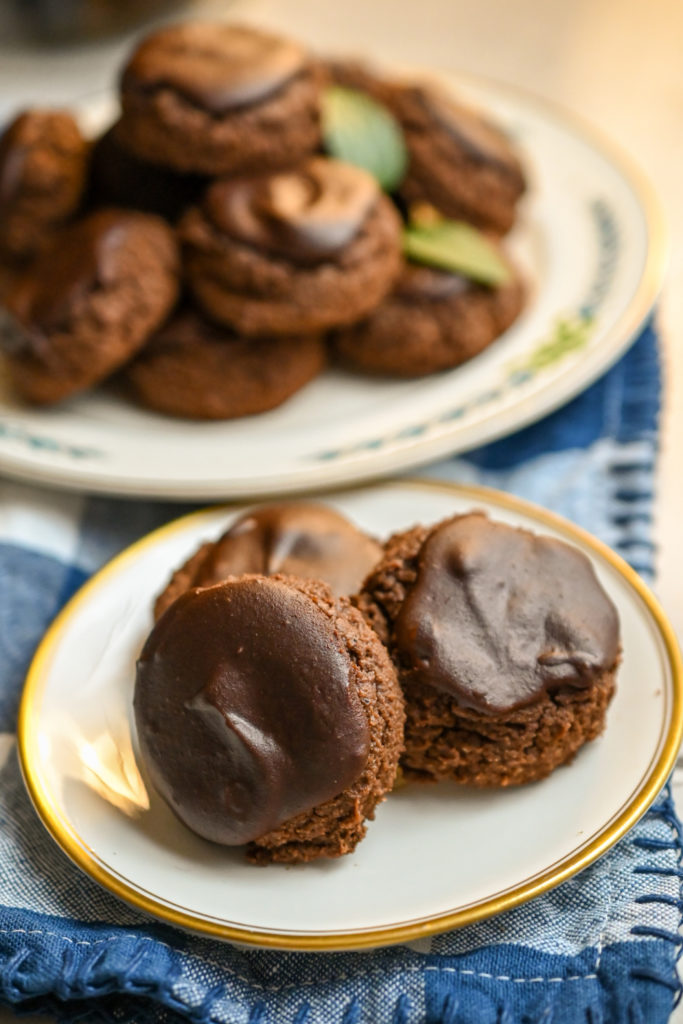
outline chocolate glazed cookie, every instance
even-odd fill
[[[409,168],[400,192],[408,202],[426,201],[447,217],[466,220],[484,229],[503,234],[514,225],[517,203],[526,187],[523,169],[510,141],[501,129],[473,110],[434,88],[416,86],[396,87],[391,94],[391,109],[403,127],[409,152]]]
[[[32,257],[48,243],[55,232],[77,210],[83,194],[88,164],[89,147],[73,117],[67,111],[27,110],[12,121],[0,138],[0,255],[6,259],[24,260]]]
[[[389,291],[400,269],[400,222],[393,205],[381,193],[374,179],[364,171],[339,161],[315,157],[291,171],[246,178],[220,180],[210,187],[200,207],[188,211],[178,227],[184,245],[187,275],[195,297],[210,316],[248,335],[312,333],[358,320],[374,308]]]
[[[509,327],[519,314],[524,303],[524,288],[518,275],[512,270],[510,281],[495,287],[480,285],[460,275],[406,262],[395,288],[367,319],[334,333],[331,338],[333,350],[344,365],[362,372],[412,378],[455,367],[481,352]]]
[[[329,77],[337,84],[367,93],[389,108],[402,126],[409,155],[409,167],[399,193],[407,203],[427,202],[446,217],[465,220],[487,230],[500,234],[507,232],[514,223],[517,203],[526,188],[524,170],[512,143],[501,128],[435,85],[418,83],[406,83],[384,78],[373,69],[357,61],[329,61],[326,66]]]
[[[366,820],[393,785],[402,741],[403,701],[390,658],[373,632],[346,599],[335,601],[325,584],[288,577],[246,576],[182,595],[156,624],[139,658],[135,695],[135,714],[142,755],[153,784],[179,818],[198,835],[228,846],[248,844],[248,857],[256,863],[305,861],[349,853],[365,835]]]
[[[613,694],[620,653],[618,615],[586,556],[565,543],[488,520],[483,514],[467,514],[430,528],[418,527],[389,539],[383,558],[370,575],[358,599],[359,607],[390,649],[406,699],[406,748],[402,763],[407,777],[427,780],[447,779],[479,786],[505,786],[538,780],[572,759],[580,747],[603,732],[607,706]]]
[[[185,307],[175,314],[145,346],[140,354],[125,371],[135,397],[141,404],[168,415],[207,420],[228,419],[261,413],[279,406],[320,373],[326,361],[326,347],[318,335],[247,338],[228,328],[211,323],[192,307]]]
[[[85,389],[111,374],[137,351],[172,308],[178,293],[178,255],[174,236],[164,221],[150,215],[105,209],[64,230],[50,247],[19,280],[6,300],[11,316],[3,323],[0,342],[5,350],[13,386],[22,397],[37,404],[51,404]]]
[[[154,610],[156,619],[183,593],[192,588],[210,586],[231,577],[249,573],[267,575],[283,574],[305,579],[320,579],[329,585],[335,597],[351,595],[359,590],[365,578],[383,553],[381,545],[332,508],[316,503],[293,502],[267,505],[250,511],[239,517],[217,541],[204,543],[173,575],[167,586],[157,599]]]
[[[179,171],[211,175],[232,174],[294,164],[316,149],[320,139],[319,110],[321,71],[299,44],[250,27],[198,21],[166,27],[144,39],[121,74],[121,98],[123,114],[117,133],[120,140],[135,156]]]

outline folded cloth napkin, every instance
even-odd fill
[[[45,834],[25,794],[16,764],[13,733],[21,683],[32,653],[46,625],[82,581],[114,553],[141,534],[183,511],[177,506],[49,493],[0,481],[0,731],[0,999],[28,1011],[46,1011],[65,1021],[168,1022],[188,1020],[203,1024],[528,1024],[657,1024],[666,1020],[680,991],[676,970],[681,918],[681,831],[668,790],[624,839],[592,867],[529,904],[467,928],[403,946],[362,953],[307,954],[238,949],[226,943],[197,938],[140,916],[78,872]],[[649,326],[626,356],[604,378],[564,409],[510,438],[427,470],[432,474],[466,482],[479,482],[519,493],[580,522],[618,550],[645,576],[653,574],[652,503],[659,388],[656,337]]]

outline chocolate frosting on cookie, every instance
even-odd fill
[[[217,116],[261,101],[281,89],[307,65],[306,51],[296,43],[249,27],[205,22],[192,22],[168,27],[148,37],[136,50],[122,75],[122,91],[151,92],[166,88],[173,89],[187,100]]]
[[[282,574],[322,580],[328,584],[336,596],[354,594],[381,555],[380,545],[331,508],[313,503],[272,504],[255,510],[239,518],[208,552],[192,582],[192,586],[209,586],[229,577],[250,573],[266,575]]]
[[[472,282],[460,274],[454,273],[416,264],[406,263],[402,271],[394,290],[394,295],[400,299],[410,302],[416,301],[437,301],[464,294],[472,287]]]
[[[472,161],[481,164],[488,164],[507,174],[520,179],[520,188],[523,184],[521,168],[506,136],[495,126],[487,121],[477,112],[459,103],[438,89],[415,87],[412,92],[424,110],[445,130]]]
[[[205,198],[205,209],[209,218],[219,230],[254,247],[301,264],[313,264],[337,256],[357,235],[370,211],[379,198],[379,189],[374,179],[364,170],[336,160],[314,157],[293,170],[246,178],[220,180],[210,187]]]
[[[238,845],[258,838],[289,819],[336,796],[359,778],[367,762],[370,741],[367,720],[353,683],[353,666],[343,640],[336,634],[333,619],[286,579],[250,576],[184,594],[155,626],[144,647],[138,665],[134,707],[143,758],[156,788],[185,823],[198,834],[221,844]]]
[[[120,269],[120,244],[129,226],[130,216],[124,212],[113,210],[101,210],[63,232],[58,242],[23,279],[12,299],[12,309],[24,325],[48,333],[65,325],[79,301],[99,283],[106,284],[114,280]]]
[[[566,688],[587,688],[599,674],[614,667],[619,651],[619,625],[616,609],[597,579],[590,561],[579,551],[560,541],[489,521],[482,513],[457,517],[438,526],[428,535],[418,555],[417,579],[409,591],[395,623],[394,636],[398,656],[411,679],[450,693],[460,704],[480,712],[504,713],[535,701],[545,692]]]

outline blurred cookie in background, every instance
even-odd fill
[[[0,136],[0,257],[5,261],[27,261],[46,246],[54,234],[77,210],[81,202],[86,182],[90,146],[83,136],[74,117],[67,111],[57,110],[29,109],[16,116]]]
[[[233,174],[295,164],[317,148],[320,140],[320,93],[323,75],[318,64],[299,43],[246,26],[198,21],[164,27],[143,40],[125,65],[120,81],[122,116],[118,131],[119,140],[140,159],[170,167],[177,171],[210,175]]]
[[[325,365],[326,351],[322,339],[316,335],[247,338],[227,327],[214,324],[193,308],[185,306],[150,339],[140,354],[126,370],[126,378],[137,401],[147,407],[168,415],[204,420],[229,419],[263,412],[277,407],[319,374]]]
[[[248,335],[311,333],[356,321],[373,309],[390,289],[400,269],[400,222],[397,212],[369,173],[352,165],[315,156],[292,170],[241,178],[224,178],[212,184],[199,207],[189,210],[179,225],[188,282],[196,300],[212,318]]]
[[[1,339],[14,389],[24,399],[35,404],[53,404],[98,383],[128,361],[166,317],[176,302],[178,291],[178,254],[174,235],[164,221],[151,215],[114,209],[100,211],[65,229],[35,263],[19,278],[6,300],[7,309]]]

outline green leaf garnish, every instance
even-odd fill
[[[478,283],[494,287],[507,283],[511,277],[510,269],[495,246],[477,229],[466,223],[458,221],[442,220],[434,224],[412,223],[405,228],[403,234],[403,248],[405,256],[411,261],[460,274]]]
[[[369,96],[357,90],[335,85],[324,90],[322,104],[322,129],[325,148],[330,155],[364,169],[374,176],[384,190],[390,192],[400,184],[405,174],[408,158],[406,145],[401,127],[389,110]]]

